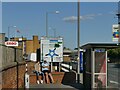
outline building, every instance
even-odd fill
[[[64,62],[70,62],[71,61],[71,57],[72,51],[68,49],[64,49],[63,52],[63,58]]]
[[[0,44],[4,44],[5,42],[5,33],[0,33]]]
[[[23,50],[23,56],[25,56],[25,57],[32,54],[32,53],[34,53],[34,55],[36,55],[35,57],[40,58],[39,56],[40,56],[40,40],[38,40],[38,36],[34,35],[32,40],[27,40],[26,38],[23,37],[15,37],[15,38],[10,38],[10,41],[17,41],[18,42],[18,46],[16,48],[19,48]],[[37,54],[37,53],[39,53]],[[39,55],[38,54],[39,54]]]
[[[33,40],[26,40],[26,54],[35,53],[36,53],[39,48],[40,50],[40,40],[38,40],[38,36],[33,36]]]
[[[18,42],[18,46],[15,46],[16,48],[23,49],[23,54],[27,53],[26,52],[26,46],[25,48],[26,44],[26,41],[27,39],[23,37],[14,37],[9,39],[11,40],[9,41],[14,41]]]

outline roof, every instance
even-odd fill
[[[80,47],[83,49],[96,48],[104,48],[109,49],[118,48],[119,46],[119,44],[113,43],[90,43],[86,44]]]

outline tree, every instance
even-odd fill
[[[120,46],[119,48],[113,49],[108,50],[108,56],[112,62],[120,62]]]

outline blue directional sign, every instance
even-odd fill
[[[50,56],[52,59],[54,56],[58,56],[59,55],[55,53],[56,47],[54,50],[50,50],[49,48],[49,53],[45,55],[47,56]]]

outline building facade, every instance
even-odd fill
[[[5,33],[0,33],[0,44],[4,44],[5,42]]]
[[[15,48],[21,48],[23,51],[23,55],[26,54],[37,53],[37,51],[40,47],[40,40],[38,40],[38,36],[34,35],[32,40],[27,40],[26,38],[22,37],[18,38],[20,37],[11,38],[10,41],[17,41],[18,43],[18,47]]]
[[[33,40],[26,40],[26,54],[35,53],[38,51],[36,50],[40,48],[40,40],[38,40],[38,36],[33,36]]]

